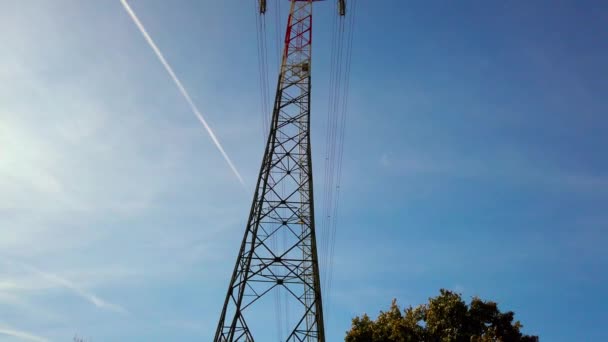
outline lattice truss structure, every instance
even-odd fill
[[[311,75],[312,1],[292,0],[285,39],[285,44],[272,117],[270,130],[248,221],[215,336],[215,342],[254,341],[254,334],[258,329],[269,330],[273,323],[263,321],[264,313],[255,308],[276,292],[282,293],[290,304],[289,317],[285,317],[286,327],[286,341],[325,341],[319,270],[315,232],[310,136],[310,97]]]

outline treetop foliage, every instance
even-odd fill
[[[345,342],[418,342],[422,341],[437,342],[538,342],[539,338],[535,336],[524,335],[519,330],[524,326],[518,321],[513,322],[515,313],[510,312],[501,313],[496,302],[482,300],[474,296],[468,306],[463,300],[460,294],[441,288],[439,296],[429,299],[428,303],[414,308],[410,306],[402,312],[398,306],[396,300],[393,300],[390,308],[387,312],[381,311],[376,320],[371,320],[367,314],[353,319],[351,328],[347,333]]]

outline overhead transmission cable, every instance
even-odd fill
[[[357,4],[358,0],[351,0],[350,15],[345,19],[341,17],[335,36],[337,50],[333,52],[330,75],[330,95],[328,117],[328,128],[327,135],[325,179],[326,180],[323,206],[324,212],[323,231],[325,235],[324,248],[324,258],[325,274],[323,291],[325,296],[324,306],[326,312],[330,312],[334,257],[341,188],[343,155],[344,151],[345,130],[348,111],[348,102],[350,90],[350,76],[352,60],[352,51]]]
[[[353,0],[350,12],[348,27],[347,48],[346,46],[345,65],[346,69],[344,77],[344,87],[343,92],[338,142],[337,149],[337,156],[336,185],[335,192],[336,190],[335,200],[333,208],[333,220],[331,230],[332,236],[330,237],[331,245],[329,253],[329,270],[327,288],[327,293],[331,293],[333,276],[333,261],[335,246],[338,217],[338,212],[341,189],[342,168],[344,148],[345,132],[346,121],[348,112],[348,103],[350,91],[350,75],[352,63],[352,50],[354,38],[354,31],[356,16],[357,4],[358,0]],[[330,302],[328,302],[328,311],[329,307]]]
[[[337,127],[337,106],[340,102],[342,73],[342,62],[341,58],[343,49],[344,23],[343,17],[334,20],[332,34],[332,49],[330,65],[329,97],[328,104],[327,128],[326,141],[324,185],[322,233],[323,239],[322,245],[323,253],[323,266],[324,272],[323,287],[324,293],[328,296],[325,290],[327,286],[327,281],[329,273],[329,249],[331,237],[330,229],[332,220],[332,213],[334,189],[333,184],[334,180],[336,135]]]
[[[327,277],[327,265],[328,255],[327,248],[329,241],[328,221],[330,218],[328,197],[332,189],[329,184],[329,180],[330,174],[329,170],[332,162],[330,156],[332,129],[332,112],[335,93],[335,89],[334,85],[335,81],[337,49],[338,41],[338,29],[337,18],[332,19],[332,37],[331,42],[330,65],[328,95],[328,103],[326,127],[324,170],[324,184],[323,193],[321,225],[320,238],[320,242],[323,282]],[[326,283],[322,283],[322,291],[324,292]]]
[[[255,12],[257,46],[258,68],[259,82],[262,124],[263,133],[262,131],[263,141],[265,142],[269,130],[270,112],[269,105],[270,99],[269,89],[268,66],[266,35],[265,15],[259,15],[259,11],[258,6],[254,2]]]

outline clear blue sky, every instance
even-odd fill
[[[365,312],[374,315],[396,297],[402,305],[418,305],[445,288],[498,301],[502,309],[515,311],[528,333],[538,334],[543,341],[607,341],[608,267],[608,163],[606,156],[608,121],[608,26],[606,1],[361,1],[357,20],[343,173],[342,196],[332,291],[326,294],[329,341],[341,341],[352,317]],[[76,334],[100,341],[211,341],[243,230],[262,150],[253,5],[250,1],[134,0],[130,3],[214,129],[247,182],[248,192],[243,190],[119,1],[1,1],[0,11],[0,341],[67,341]],[[317,194],[321,195],[330,44],[331,3],[316,5],[312,115]]]

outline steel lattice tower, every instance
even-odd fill
[[[312,41],[312,13],[314,0],[291,0],[291,5],[270,129],[246,229],[239,252],[215,335],[215,342],[255,341],[249,323],[257,318],[253,308],[265,297],[270,297],[271,293],[279,291],[286,293],[294,304],[297,317],[292,317],[292,324],[286,332],[286,341],[325,341],[319,268],[315,232],[310,134],[311,45]],[[339,0],[340,14],[344,15],[344,0]],[[265,10],[265,0],[261,1],[260,8]]]

